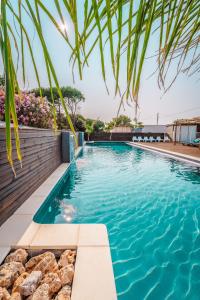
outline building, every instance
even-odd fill
[[[165,134],[166,132],[166,125],[142,125],[142,127],[138,128],[134,128],[130,126],[117,126],[113,128],[110,132],[115,133],[132,133],[130,132],[137,133],[152,133]]]
[[[162,134],[166,133],[166,125],[142,125],[144,126],[140,128],[136,128],[135,127],[134,132],[149,133],[159,133],[157,134],[164,133]]]
[[[110,130],[111,133],[129,133],[133,132],[133,128],[130,126],[117,126]]]
[[[167,133],[173,141],[188,143],[191,143],[194,139],[199,138],[200,138],[200,117],[195,117],[197,118],[187,119],[180,119],[173,122],[173,124],[171,124],[167,125]]]

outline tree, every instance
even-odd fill
[[[114,123],[111,121],[107,123],[106,122],[105,129],[106,132],[110,132],[110,129],[111,131],[114,127]]]
[[[133,128],[143,128],[144,126],[142,122],[137,122],[133,124]]]
[[[74,126],[77,131],[81,131],[85,132],[86,128],[86,121],[84,117],[82,115],[78,114],[75,116]]]
[[[91,119],[87,119],[85,125],[85,131],[87,134],[88,142],[90,138],[91,133],[92,134],[94,130],[94,121]]]
[[[108,124],[107,122],[106,129],[108,131],[109,131],[115,127],[122,126],[126,126],[133,127],[132,121],[131,120],[128,116],[124,115],[120,115],[120,116],[113,118]]]
[[[94,127],[93,125],[94,129],[94,132],[102,132],[103,131],[105,127],[105,123],[102,121],[98,119],[99,120],[95,120],[94,123]]]
[[[81,80],[83,76],[83,67],[88,66],[91,54],[98,46],[101,65],[102,77],[106,86],[107,76],[107,67],[104,57],[109,55],[115,82],[115,94],[121,94],[119,77],[122,66],[126,65],[126,85],[124,93],[126,100],[130,99],[134,101],[137,113],[140,84],[143,68],[147,55],[147,50],[154,32],[157,32],[157,50],[156,48],[159,87],[166,91],[167,74],[170,70],[170,66],[175,64],[176,73],[169,86],[169,88],[179,74],[183,72],[188,75],[192,75],[200,71],[199,22],[200,0],[187,1],[167,0],[163,1],[153,0],[136,1],[137,6],[133,0],[89,1],[68,1],[64,0],[56,1],[55,8],[60,20],[55,18],[49,5],[50,1],[28,1],[28,0],[16,1],[1,0],[1,20],[0,24],[1,32],[1,59],[4,69],[6,84],[6,122],[7,156],[12,166],[12,150],[10,130],[11,117],[13,121],[18,157],[21,161],[21,155],[19,145],[19,137],[14,96],[15,88],[19,89],[19,77],[22,73],[21,79],[25,84],[26,80],[27,56],[29,54],[28,64],[32,64],[35,76],[39,87],[41,86],[38,65],[35,55],[40,45],[44,56],[44,64],[46,68],[46,73],[50,87],[54,83],[60,97],[63,109],[70,127],[75,134],[74,128],[61,91],[57,74],[52,58],[52,54],[44,36],[43,19],[48,20],[52,24],[71,51],[69,58],[72,63],[73,71],[77,69]],[[74,27],[74,33],[71,38],[59,24],[63,25],[66,13]],[[38,48],[32,45],[33,31],[39,43]],[[85,9],[84,18],[78,18],[82,9],[81,2],[83,2]],[[31,31],[27,25],[27,17],[32,23]],[[21,65],[22,72],[17,72],[19,61]],[[104,44],[108,45],[109,51],[105,51]],[[123,58],[125,63],[120,63]],[[128,7],[129,14],[126,13]],[[125,51],[127,55],[122,55]]]
[[[130,122],[132,122],[130,118],[128,116],[124,115],[121,115],[115,118],[113,118],[113,122],[115,123],[115,126],[128,126],[132,127],[132,123]]]
[[[85,101],[85,98],[83,94],[77,89],[68,86],[66,87],[60,87],[64,100],[65,101],[73,120],[74,122],[75,120],[75,114],[76,116],[78,106],[80,103]],[[60,97],[58,91],[56,87],[52,87],[52,92],[50,88],[33,89],[31,92],[35,93],[36,96],[39,96],[41,92],[42,94],[42,95],[47,97],[48,101],[52,103],[52,93],[56,105],[57,105],[59,113],[61,112],[61,102]]]
[[[66,88],[62,88],[62,92],[64,96],[65,101],[66,99],[67,106],[71,114],[73,122],[74,120],[75,122],[75,118],[77,111],[78,106],[80,103],[85,101],[85,98],[82,93],[78,90],[73,88],[68,87]]]

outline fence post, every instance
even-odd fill
[[[84,145],[84,132],[78,132],[78,146],[81,147]]]
[[[74,142],[72,134],[68,131],[63,130],[62,133],[62,144],[61,148],[62,156],[62,162],[67,163],[71,162],[73,160],[74,156]]]

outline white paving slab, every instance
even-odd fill
[[[45,249],[51,248],[54,249],[66,249],[66,247],[71,248],[77,248],[79,229],[80,224],[40,224],[40,226],[32,240],[30,244],[30,248],[34,249],[41,248],[41,247]]]
[[[30,245],[33,240],[33,239],[38,231],[41,225],[42,224],[35,223],[33,220],[26,230],[19,240],[16,244],[16,247],[19,248],[28,248],[26,249],[30,248]]]
[[[103,224],[80,224],[80,229],[79,233],[78,246],[109,246],[109,244],[107,230],[106,226]]]
[[[77,253],[75,268],[75,273],[73,283],[72,293],[71,300],[116,300],[117,298],[116,292],[111,258],[110,251],[109,247],[79,247]]]
[[[0,246],[11,246],[16,245],[16,244],[27,228],[30,224],[32,220],[32,215],[12,215],[0,228]]]
[[[33,195],[27,199],[15,212],[14,214],[18,214],[17,215],[21,214],[21,215],[25,214],[29,214],[34,215],[45,200],[47,198],[44,196],[39,196]]]
[[[9,252],[10,251],[10,247],[0,247],[0,264],[1,264],[6,256]]]

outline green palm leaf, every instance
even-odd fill
[[[26,24],[26,18],[31,18],[32,26],[36,33],[43,53],[50,89],[55,85],[58,91],[67,119],[72,131],[75,132],[62,95],[52,58],[43,34],[43,24],[42,19],[44,14],[55,28],[71,51],[69,59],[72,64],[72,72],[78,67],[79,75],[82,79],[83,67],[89,66],[90,57],[97,47],[99,48],[102,76],[106,85],[107,63],[105,56],[105,44],[109,44],[110,59],[115,82],[115,93],[120,92],[120,82],[122,66],[122,59],[126,59],[126,89],[122,93],[120,107],[125,97],[136,102],[136,110],[138,106],[138,98],[142,73],[148,47],[153,33],[158,34],[158,83],[160,87],[165,89],[167,75],[175,59],[177,67],[177,73],[168,88],[172,85],[178,75],[182,72],[191,75],[200,71],[199,35],[200,29],[200,0],[142,0],[138,1],[130,0],[83,0],[83,17],[79,18],[82,7],[79,0],[57,0],[45,2],[41,0],[19,0],[15,3],[8,0],[1,0],[0,34],[0,47],[6,81],[6,99],[5,108],[6,130],[6,143],[8,159],[12,167],[11,121],[13,122],[16,146],[19,160],[21,161],[20,144],[14,98],[15,90],[19,90],[18,79],[18,62],[21,62],[22,80],[26,82],[26,52],[28,51],[39,88],[40,88],[40,76],[35,57],[35,49],[32,44],[30,34]],[[66,22],[63,16],[67,14],[73,24],[74,32],[70,37],[66,30],[62,31],[56,18],[50,10],[51,2],[55,5],[54,7],[62,23]],[[56,111],[54,106],[54,126],[56,129]],[[9,10],[9,18],[6,11]],[[17,24],[19,30],[15,29]],[[54,101],[52,92],[52,103]],[[12,53],[15,48],[15,54]]]

